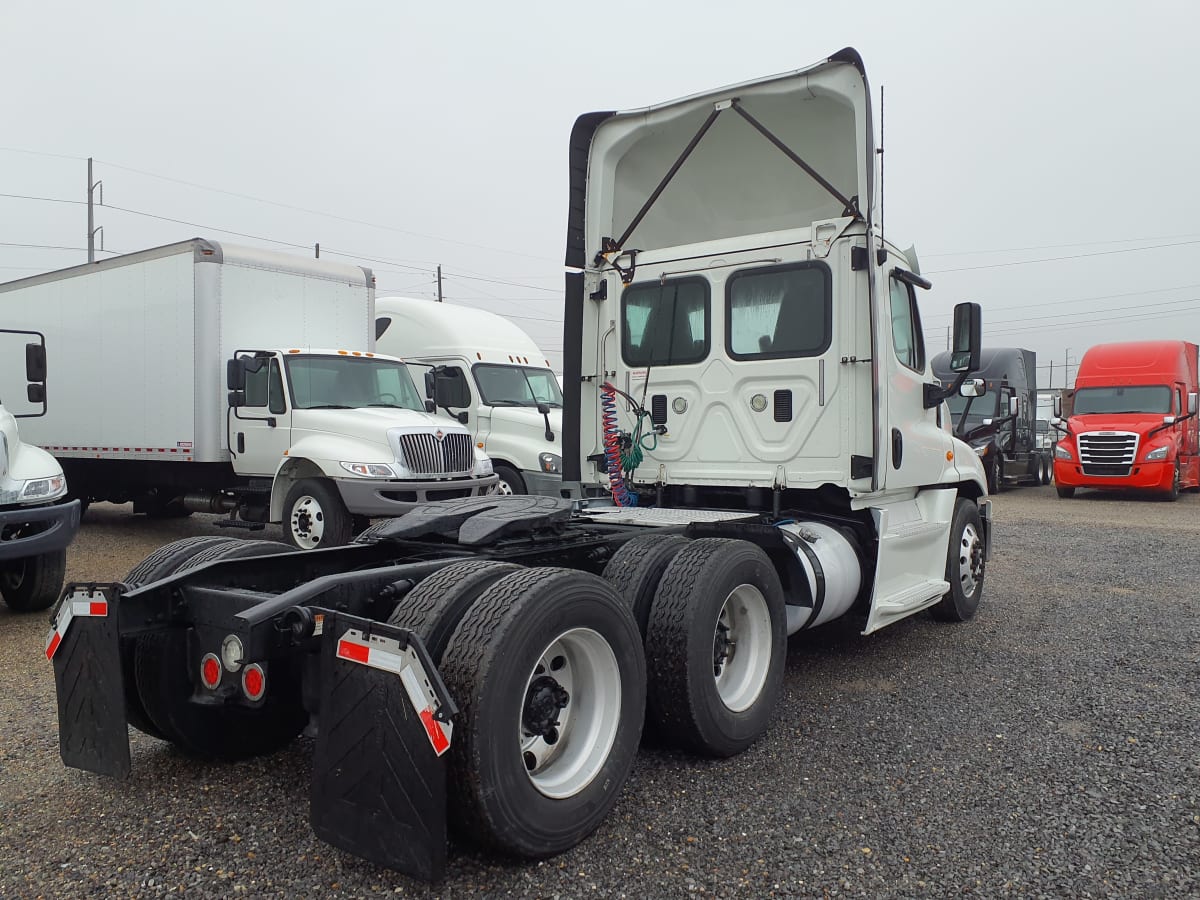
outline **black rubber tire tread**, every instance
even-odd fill
[[[291,540],[291,513],[295,500],[306,494],[315,497],[320,504],[324,518],[324,534],[316,549],[340,546],[350,543],[352,536],[352,516],[346,508],[337,490],[328,480],[320,478],[306,478],[298,481],[289,489],[285,498],[282,519],[282,528],[290,546],[296,549],[310,549],[299,546]]]
[[[650,534],[635,538],[622,545],[609,561],[602,574],[628,602],[638,623],[640,632],[645,636],[653,599],[663,574],[670,563],[689,541],[685,536],[674,534]]]
[[[962,590],[958,575],[963,531],[968,524],[973,524],[980,541],[984,540],[981,517],[978,506],[974,501],[961,497],[956,500],[948,547],[945,576],[950,585],[950,589],[929,612],[935,620],[947,622],[966,622],[975,615],[982,597],[986,572],[979,576],[973,593],[969,598]]]
[[[1074,497],[1076,490],[1074,487],[1070,487],[1056,486],[1057,496],[1062,499],[1069,499]]]
[[[452,636],[438,670],[459,707],[449,754],[449,818],[458,834],[481,845],[523,858],[546,858],[575,846],[597,827],[616,802],[635,761],[644,717],[646,676],[645,661],[635,620],[623,599],[599,576],[570,569],[534,568],[511,574],[494,583],[469,609]],[[518,720],[523,697],[511,691],[511,679],[519,677],[522,688],[529,673],[510,670],[521,665],[520,652],[540,642],[535,654],[572,626],[602,629],[617,659],[621,680],[621,722],[605,766],[581,792],[564,800],[550,800],[533,788],[514,745],[507,784],[499,782],[487,765],[503,765],[504,757],[497,752],[516,731],[504,725]],[[508,694],[496,683],[510,678]]]
[[[1176,502],[1179,498],[1181,492],[1180,488],[1181,480],[1181,469],[1177,460],[1174,467],[1172,486],[1163,496],[1163,499],[1168,502]]]
[[[2,593],[6,605],[15,612],[29,612],[47,609],[57,601],[61,593],[66,569],[66,548],[17,561],[22,566],[22,578],[17,586],[5,589]]]
[[[196,568],[206,563],[214,561],[259,556],[273,555],[297,551],[292,546],[278,541],[255,539],[230,539],[222,543],[205,548],[178,567],[173,574],[176,574]]]
[[[308,717],[301,701],[299,679],[282,663],[269,668],[267,695],[262,705],[256,708],[238,705],[203,706],[189,702],[194,688],[188,670],[187,633],[177,629],[143,635],[137,642],[135,652],[135,681],[142,705],[151,721],[164,737],[188,755],[208,759],[234,760],[264,755],[282,748],[299,734],[307,723]]]
[[[390,522],[390,518],[375,522],[371,525],[360,532],[353,539],[353,543],[365,543],[372,544],[378,542],[383,539],[379,536],[379,532]]]
[[[227,544],[233,539],[220,535],[204,535],[183,538],[164,545],[153,552],[132,568],[123,580],[132,587],[140,586],[169,576],[197,554],[215,546]],[[166,740],[165,736],[150,719],[144,708],[135,683],[135,651],[138,638],[127,638],[121,640],[122,674],[125,697],[127,722],[138,730],[153,737]]]
[[[501,578],[523,569],[520,565],[490,560],[471,560],[447,566],[424,579],[399,602],[387,620],[389,624],[410,629],[420,636],[434,663],[439,664],[452,634],[466,612],[486,589]]]
[[[785,601],[781,582],[772,562],[762,549],[746,541],[717,538],[694,539],[675,556],[663,575],[651,609],[645,642],[648,671],[647,711],[656,734],[678,747],[701,755],[728,757],[745,750],[767,730],[782,688],[787,645]],[[772,658],[759,696],[747,709],[734,714],[720,699],[713,676],[713,636],[718,617],[730,590],[744,583],[753,583],[763,594],[771,614],[773,635]]]
[[[493,472],[503,481],[508,483],[514,494],[527,494],[528,490],[524,480],[516,469],[502,463],[494,465]]]

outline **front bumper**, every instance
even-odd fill
[[[47,506],[17,508],[0,511],[0,561],[36,557],[66,548],[73,540],[79,528],[81,513],[79,499]],[[4,534],[14,528],[20,528],[19,536],[4,539]]]
[[[1089,488],[1101,490],[1141,490],[1161,492],[1170,492],[1174,478],[1175,460],[1169,460],[1135,463],[1127,476],[1098,476],[1085,474],[1079,462],[1055,459],[1054,464],[1054,481],[1061,488]]]
[[[345,505],[351,513],[371,517],[387,517],[400,515],[417,505],[431,501],[481,496],[490,492],[498,482],[498,477],[494,474],[485,477],[427,481],[350,479],[334,479]]]
[[[520,474],[525,483],[528,493],[532,495],[550,496],[556,498],[560,497],[563,484],[561,475],[551,474],[538,471],[522,470]]]

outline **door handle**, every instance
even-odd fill
[[[245,437],[244,433],[240,432],[237,435],[237,452],[242,455],[245,451]]]
[[[891,432],[892,442],[892,460],[893,468],[898,470],[901,466],[903,453],[903,439],[902,434],[899,429],[893,428]]]

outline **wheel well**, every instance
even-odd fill
[[[284,501],[290,488],[297,482],[306,478],[325,478],[324,474],[318,466],[310,460],[289,458],[276,474],[272,487],[269,518],[271,522],[279,522],[282,518]]]

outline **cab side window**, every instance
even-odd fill
[[[279,415],[286,412],[282,378],[278,360],[274,359],[269,360],[261,359],[257,371],[247,371],[245,387],[245,407],[267,408],[271,414]]]
[[[890,282],[890,309],[893,343],[897,359],[905,366],[918,372],[923,372],[925,367],[925,351],[918,310],[913,289],[910,285],[893,278]]]

